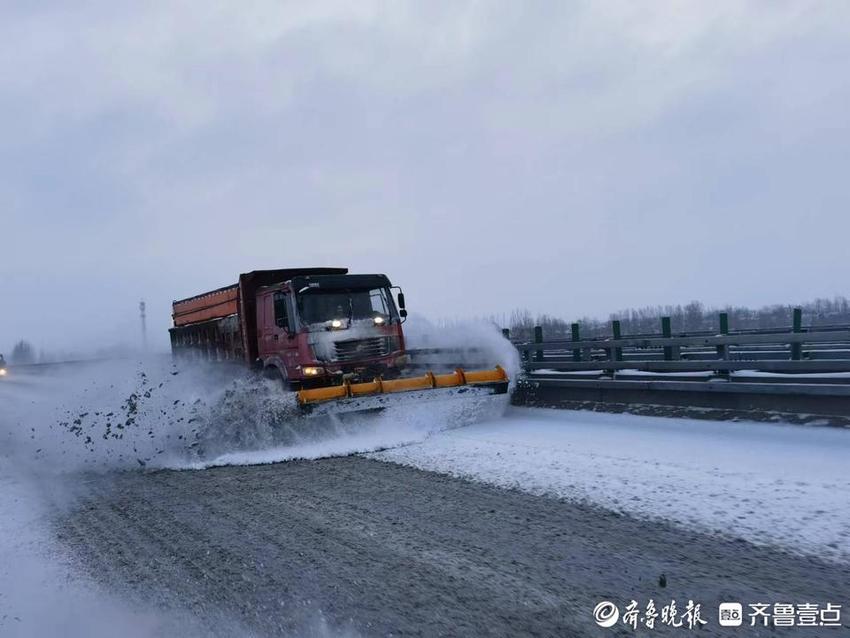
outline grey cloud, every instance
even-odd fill
[[[842,66],[850,53],[850,12],[843,3],[755,3],[744,5],[617,4],[417,3],[165,3],[4,6],[0,34],[12,54],[0,60],[0,109],[4,143],[0,148],[0,223],[4,260],[0,270],[0,350],[22,335],[49,348],[134,339],[137,300],[148,299],[150,330],[164,347],[170,299],[227,283],[242,269],[291,264],[347,264],[357,270],[387,272],[407,289],[410,304],[431,317],[481,315],[520,307],[567,316],[602,315],[629,305],[688,302],[761,304],[843,293],[850,269],[839,257],[846,250],[848,194],[843,176],[850,140],[846,119],[850,85]]]

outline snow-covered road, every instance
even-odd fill
[[[639,517],[662,518],[681,525],[743,538],[758,544],[776,544],[790,550],[833,560],[850,561],[850,431],[836,428],[747,423],[731,423],[542,409],[512,409],[506,417],[434,435],[420,443],[372,454],[376,458],[520,490],[589,502]]]
[[[283,633],[378,635],[415,632],[426,626],[447,635],[464,626],[467,634],[597,635],[589,612],[601,598],[701,598],[708,606],[723,600],[846,600],[850,540],[849,430],[822,427],[718,422],[508,407],[505,395],[470,404],[461,399],[336,419],[293,419],[275,385],[242,379],[225,384],[203,369],[178,369],[163,361],[93,363],[83,374],[22,375],[0,389],[0,635],[51,635],[58,625],[65,635],[107,635],[115,625],[135,627],[135,635],[271,635]],[[202,440],[205,455],[192,444]]]

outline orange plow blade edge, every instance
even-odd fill
[[[507,393],[509,379],[504,369],[500,365],[494,368],[486,370],[466,371],[460,368],[449,374],[436,374],[429,372],[421,376],[387,380],[377,378],[370,382],[352,384],[347,382],[340,385],[313,389],[302,389],[297,394],[298,404],[305,408],[318,404],[347,399],[412,392],[454,388],[467,388],[488,389],[495,394]]]

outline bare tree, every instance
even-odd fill
[[[811,328],[850,324],[850,303],[846,297],[838,296],[832,299],[819,299],[803,304],[778,304],[759,308],[737,307],[710,308],[697,301],[692,301],[684,306],[678,305],[655,306],[627,309],[611,314],[607,320],[585,317],[578,320],[581,338],[606,337],[612,335],[611,320],[620,320],[622,335],[658,335],[661,331],[660,321],[662,316],[670,316],[672,329],[675,334],[716,334],[719,329],[719,312],[727,312],[730,330],[786,329],[791,326],[793,307],[802,307],[804,327]],[[527,310],[517,309],[510,313],[509,326],[512,338],[519,340],[532,340],[534,326],[541,326],[546,339],[569,339],[571,335],[571,321],[545,314],[534,316]]]
[[[11,362],[17,364],[30,364],[35,362],[35,351],[32,345],[23,339],[22,339],[14,345],[11,355]]]

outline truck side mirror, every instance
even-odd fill
[[[405,308],[401,308],[399,311],[399,313],[400,317],[405,318],[407,317],[408,313],[406,309]]]
[[[403,310],[405,309],[405,299],[404,294],[403,292],[399,292],[397,296],[398,300],[398,304],[400,309]]]

